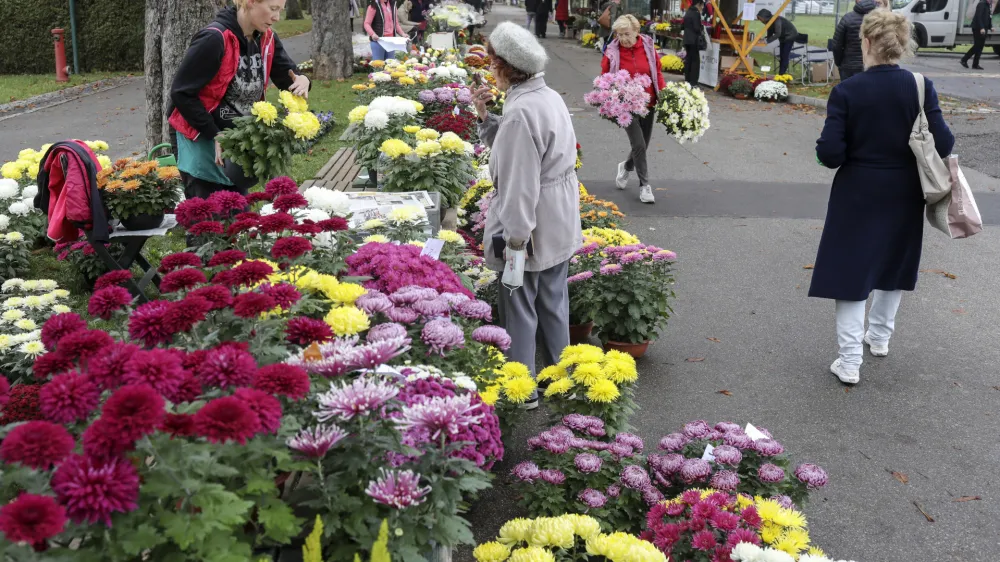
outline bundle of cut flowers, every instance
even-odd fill
[[[418,125],[418,114],[425,108],[418,102],[400,97],[379,96],[366,105],[360,105],[350,111],[348,117],[349,122],[358,124],[351,139],[357,142],[358,163],[365,168],[374,169],[379,157],[382,144],[387,140],[402,136],[406,126]]]
[[[264,181],[287,174],[293,153],[304,151],[304,142],[315,138],[320,131],[321,125],[316,115],[308,111],[308,105],[305,99],[284,91],[279,94],[281,110],[267,101],[254,102],[251,115],[235,118],[234,127],[225,131],[217,137],[224,155],[240,166],[248,176]]]
[[[733,554],[745,551],[747,547],[736,548],[742,543],[769,548],[782,553],[790,560],[802,560],[801,556],[824,557],[823,552],[811,544],[806,520],[803,514],[793,509],[781,506],[777,501],[741,494],[735,495],[712,489],[690,489],[672,499],[653,506],[647,514],[647,530],[640,535],[673,559],[682,559],[694,562],[712,562],[722,559],[739,559]]]
[[[754,97],[759,100],[770,101],[785,101],[788,97],[788,89],[786,85],[780,82],[773,80],[764,81],[757,85],[754,91]]]
[[[464,191],[474,179],[472,164],[473,146],[453,132],[440,133],[430,128],[414,131],[416,141],[413,145],[399,138],[387,139],[380,147],[381,152],[387,159],[381,171],[383,175],[382,190],[393,192],[424,191],[440,193],[444,205],[451,207],[458,204]]]
[[[612,121],[621,127],[627,127],[632,121],[634,115],[641,116],[647,115],[649,111],[650,95],[645,89],[651,85],[651,80],[649,76],[641,75],[634,77],[626,70],[622,70],[615,73],[606,73],[596,78],[593,83],[595,89],[584,95],[584,100],[592,106],[598,107],[601,117]]]
[[[693,87],[685,82],[668,82],[665,88],[661,90],[657,104],[657,121],[665,126],[669,134],[682,143],[689,141],[696,142],[708,129],[710,125],[708,101],[701,90]]]
[[[538,380],[549,384],[545,391],[546,403],[554,416],[561,418],[566,415],[575,413],[598,417],[604,421],[612,432],[622,431],[627,428],[629,418],[636,409],[634,398],[634,385],[638,377],[634,358],[620,351],[610,351],[606,353],[596,346],[581,344],[565,347],[557,365],[547,367],[538,374]]]
[[[24,280],[17,277],[5,280],[0,288],[3,294],[2,311],[0,315],[0,369],[11,383],[26,382],[30,379],[31,369],[35,359],[47,351],[46,345],[41,341],[41,328],[48,318],[55,314],[70,312],[70,308],[64,304],[70,294],[67,290],[59,288],[57,282],[49,279],[35,280]]]
[[[585,513],[597,519],[606,530],[640,531],[644,513],[651,507],[664,499],[651,475],[641,466],[643,442],[639,436],[622,432],[613,437],[608,436],[606,426],[600,418],[571,413],[559,424],[528,440],[533,460],[520,463],[512,470],[516,488],[521,495],[521,503],[532,516],[554,516],[568,511]]]
[[[597,34],[590,32],[582,34],[581,39],[582,46],[586,48],[592,48],[596,45],[598,38]]]
[[[675,494],[694,485],[708,485],[723,492],[738,493],[774,498],[787,506],[804,505],[809,492],[827,485],[828,476],[822,468],[814,464],[804,463],[791,470],[791,460],[784,453],[786,449],[764,428],[750,434],[733,422],[720,422],[713,427],[701,419],[684,425],[682,431],[664,436],[658,446],[665,454],[651,455],[649,459],[650,468],[665,482],[672,483],[664,492]],[[711,461],[702,459],[709,445],[714,449],[710,451]]]
[[[0,184],[0,232],[14,231],[22,233],[30,243],[44,235],[47,222],[46,213],[34,206],[34,198],[37,194],[39,188],[35,185],[24,181],[20,182],[9,178],[1,178]]]
[[[667,558],[650,543],[630,534],[620,532],[602,533],[600,522],[590,516],[574,514],[562,514],[555,517],[541,517],[534,519],[515,519],[503,524],[496,540],[480,544],[473,552],[476,562],[573,562],[582,561],[631,562],[666,562]]]

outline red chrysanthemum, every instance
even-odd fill
[[[123,384],[123,378],[126,364],[140,349],[137,345],[121,342],[116,342],[102,350],[88,361],[87,373],[91,380],[100,388],[106,390],[114,390]]]
[[[6,405],[10,398],[10,384],[6,377],[0,375],[0,408],[5,405]]]
[[[253,387],[272,395],[285,396],[294,400],[300,400],[308,394],[310,387],[310,380],[308,374],[305,370],[295,366],[280,363],[263,367],[259,369],[254,379]]]
[[[259,224],[260,231],[266,233],[278,233],[290,229],[295,223],[295,219],[290,214],[282,212],[278,212],[273,214],[261,217]]]
[[[195,254],[190,252],[180,252],[165,256],[161,261],[159,268],[160,273],[168,273],[182,267],[202,267],[201,259]]]
[[[233,217],[233,220],[237,221],[248,220],[259,221],[261,215],[256,212],[242,212]]]
[[[254,192],[247,195],[246,200],[247,198],[248,203],[252,205],[261,202],[268,202],[272,199],[271,195],[265,192]]]
[[[341,217],[332,217],[329,219],[322,220],[316,223],[326,232],[344,231],[348,229],[349,227],[347,220]]]
[[[45,380],[52,376],[57,375],[72,370],[75,366],[75,360],[66,356],[59,352],[53,351],[44,354],[38,357],[33,364],[33,371],[36,378],[40,380]]]
[[[85,419],[93,413],[99,404],[100,391],[96,384],[86,375],[78,373],[67,373],[55,377],[48,383],[43,386],[39,392],[39,407],[45,419],[57,423],[66,424]]]
[[[58,351],[68,358],[81,359],[86,359],[95,355],[104,348],[114,343],[114,339],[108,334],[101,330],[86,330],[67,335],[59,340],[57,347]]]
[[[331,327],[325,322],[320,320],[304,317],[299,317],[289,320],[286,329],[286,338],[290,343],[302,346],[307,346],[315,342],[322,343],[333,339],[333,333]]]
[[[308,220],[304,222],[296,225],[292,229],[296,234],[311,236],[322,233],[323,229],[319,225],[314,222]]]
[[[233,299],[231,290],[221,285],[211,285],[199,288],[192,291],[187,295],[190,297],[196,297],[203,298],[210,303],[212,310],[224,309],[232,305]]]
[[[217,347],[206,354],[202,363],[197,366],[195,373],[203,384],[220,388],[249,386],[252,382],[257,369],[256,361],[250,353],[237,347],[223,344]]]
[[[122,457],[127,453],[135,449],[135,439],[129,439],[119,427],[105,419],[99,418],[88,426],[82,435],[83,450],[86,455],[95,459],[106,460]]]
[[[261,261],[247,261],[230,270],[233,277],[233,281],[236,285],[243,286],[254,286],[268,278],[274,271],[273,267],[266,263]]]
[[[276,285],[265,285],[260,289],[264,294],[274,299],[278,306],[284,310],[288,310],[293,305],[301,299],[301,295],[297,289],[292,285],[285,283],[280,283]]]
[[[138,501],[140,483],[139,474],[131,462],[125,459],[113,459],[103,462],[79,455],[74,455],[65,461],[54,473],[51,480],[51,486],[61,504],[63,504],[70,519],[77,523],[93,523],[102,522],[108,527],[112,526],[111,517],[113,513],[128,513],[138,508]]]
[[[257,415],[260,421],[262,431],[266,433],[276,433],[281,426],[282,410],[280,402],[273,396],[263,391],[251,388],[240,388],[234,394],[235,397],[245,402]]]
[[[246,259],[246,254],[239,250],[231,249],[229,250],[224,250],[217,253],[208,261],[208,267],[214,267],[228,265],[234,265]]]
[[[225,227],[221,222],[215,221],[203,221],[191,226],[187,231],[192,235],[199,236],[213,234],[223,234],[225,231]]]
[[[204,298],[190,295],[183,300],[170,303],[163,317],[164,327],[173,334],[190,331],[197,323],[205,319],[207,314],[212,308],[212,304]]]
[[[213,216],[221,212],[217,204],[200,198],[195,197],[184,201],[177,205],[175,211],[176,220],[183,226],[189,228],[195,224],[204,221],[211,220]]]
[[[18,422],[38,420],[42,419],[38,397],[41,385],[20,384],[11,388],[9,401],[3,409],[0,418],[0,427]]]
[[[214,443],[222,443],[233,441],[243,444],[259,432],[262,426],[258,416],[247,403],[233,396],[229,396],[211,400],[194,415],[195,433]]]
[[[265,193],[272,198],[294,193],[298,193],[298,187],[295,181],[291,178],[287,176],[282,176],[271,179],[265,186]]]
[[[289,212],[294,209],[299,208],[304,208],[308,206],[308,202],[305,197],[296,191],[295,193],[291,193],[279,196],[274,201],[273,205],[276,210],[283,212]]]
[[[76,313],[62,313],[51,316],[43,325],[41,333],[41,340],[47,349],[53,349],[64,336],[86,329],[88,324]]]
[[[234,301],[233,309],[236,316],[242,318],[255,318],[266,312],[271,310],[277,307],[277,302],[274,298],[262,293],[251,292],[242,294],[236,297]]]
[[[45,541],[58,535],[64,530],[67,520],[65,510],[53,497],[23,493],[12,502],[0,508],[0,532],[3,532],[5,539],[11,543],[27,543],[35,546],[36,550],[44,550]]]
[[[161,293],[172,293],[177,291],[190,289],[200,284],[205,284],[207,280],[204,274],[200,269],[192,268],[185,268],[170,272],[162,278],[159,289]]]
[[[164,324],[164,317],[169,308],[169,301],[155,300],[139,306],[133,311],[129,318],[129,334],[132,341],[141,341],[147,348],[171,341],[174,332],[167,329]]]
[[[203,388],[200,381],[190,372],[186,371],[185,376],[174,392],[164,395],[167,399],[176,404],[192,402],[198,399],[203,394]]]
[[[194,416],[187,414],[178,414],[168,413],[162,425],[158,428],[172,437],[186,437],[193,436],[195,429]]]
[[[115,391],[103,405],[101,420],[105,420],[118,431],[123,441],[134,441],[154,431],[161,422],[165,414],[165,403],[163,397],[148,385],[126,385]]]
[[[75,446],[74,439],[63,426],[46,421],[31,421],[13,428],[6,436],[0,444],[0,456],[6,463],[18,463],[27,467],[39,470],[47,470],[52,466],[61,462],[72,453]]]
[[[128,290],[120,286],[111,286],[95,291],[92,295],[88,304],[88,314],[105,320],[109,320],[114,312],[123,308],[132,302],[132,295]]]
[[[248,231],[253,228],[257,227],[259,220],[247,220],[237,220],[230,224],[226,232],[230,236],[234,236],[243,232]]]
[[[272,257],[277,260],[284,259],[295,259],[305,254],[313,249],[312,245],[305,237],[289,237],[279,238],[274,244],[271,251]]]
[[[192,372],[196,371],[197,367],[203,362],[209,351],[210,350],[196,350],[186,354],[182,361],[183,367],[187,370]]]
[[[99,290],[106,287],[120,285],[132,279],[132,273],[128,270],[114,270],[99,277],[96,281],[94,287],[95,290]]]
[[[186,373],[182,366],[181,358],[170,350],[158,349],[153,349],[138,352],[125,364],[122,380],[126,385],[148,385],[161,394],[172,394],[176,392],[185,377]]]
[[[233,211],[241,211],[248,206],[246,198],[237,192],[225,190],[219,190],[209,196],[208,201],[217,205],[222,213],[229,213]]]

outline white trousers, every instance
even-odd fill
[[[843,366],[851,370],[859,369],[863,361],[863,343],[865,335],[864,329],[866,301],[852,301],[836,300],[836,318],[840,358]],[[887,344],[894,331],[895,318],[903,291],[886,291],[874,290],[869,317],[868,337],[870,341],[876,344]]]

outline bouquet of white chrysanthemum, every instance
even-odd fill
[[[709,116],[709,105],[701,89],[694,88],[685,82],[668,82],[665,88],[660,91],[659,100],[657,104],[657,121],[663,124],[671,135],[681,143],[689,141],[696,142],[708,129],[710,125]]]
[[[284,91],[279,95],[281,109],[266,101],[255,102],[250,115],[236,118],[232,129],[224,130],[217,138],[223,150],[223,155],[242,167],[247,176],[256,178],[261,181],[288,174],[293,153],[304,148],[304,142],[317,136],[321,127],[318,118],[308,110],[308,105],[305,99]]]
[[[417,114],[425,109],[421,103],[401,97],[379,96],[367,105],[358,106],[350,111],[348,117],[350,123],[355,124],[352,140],[356,141],[357,161],[361,166],[370,170],[375,169],[379,158],[381,145],[387,140],[402,136],[406,130],[419,130]]]
[[[52,314],[70,312],[69,307],[63,304],[70,292],[59,288],[55,280],[25,280],[18,278],[10,278],[3,282],[0,289],[3,293],[0,316],[0,368],[10,381],[14,382],[32,377],[32,366],[36,358],[48,351],[41,341],[41,327]]]
[[[754,97],[759,100],[768,101],[783,101],[787,99],[789,94],[787,86],[779,81],[769,80],[760,83],[756,88],[754,92]]]

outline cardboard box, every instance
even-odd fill
[[[811,82],[825,82],[828,80],[830,71],[827,63],[812,63],[810,70]]]
[[[725,73],[728,69],[738,62],[737,70],[744,69],[739,57],[737,56],[720,56],[720,72]],[[753,56],[748,56],[747,59],[750,64],[755,66],[755,62]]]

